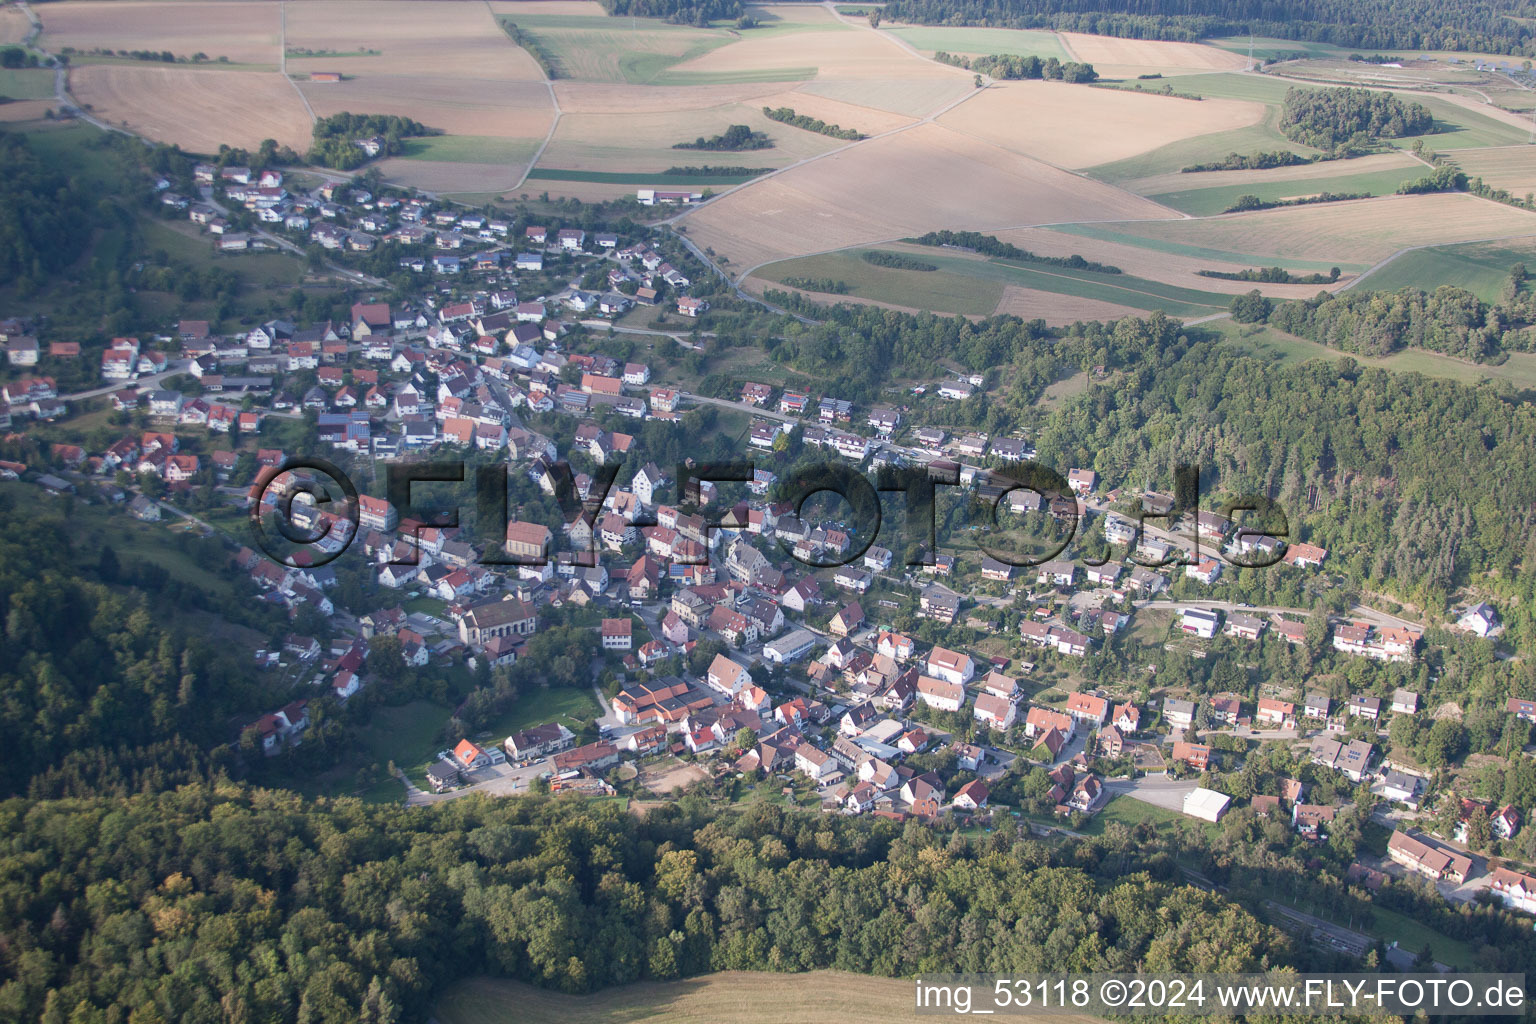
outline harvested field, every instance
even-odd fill
[[[1053,82],[1009,82],[992,86],[940,117],[939,123],[1007,149],[1065,168],[1078,169],[1123,159],[1189,137],[1245,127],[1261,121],[1266,114],[1263,104],[1231,100],[1213,100],[1196,103],[1181,99]]]
[[[1075,33],[1060,33],[1061,39],[1076,60],[1092,64],[1102,77],[1132,77],[1144,73],[1196,73],[1214,71],[1243,70],[1249,65],[1246,57],[1226,50],[1194,43],[1141,40]]]
[[[794,90],[763,97],[759,104],[774,107],[789,106],[798,113],[870,135],[880,134],[912,123],[914,118],[909,115],[843,101],[812,92],[811,83]],[[789,129],[806,134],[802,129]]]
[[[894,40],[868,28],[837,25],[825,29],[748,35],[741,41],[680,64],[673,69],[674,75],[754,75],[758,80],[778,74],[783,81],[804,78],[803,69],[812,68],[815,76],[806,91],[855,104],[907,114],[925,114],[972,87],[969,73],[918,57]]]
[[[452,135],[542,140],[554,116],[548,88],[543,82],[477,81],[449,76],[396,77],[387,75],[362,77],[334,84],[300,84],[318,117],[343,112],[403,115]]]
[[[264,72],[196,70],[153,66],[85,65],[70,71],[71,90],[79,101],[92,107],[95,115],[107,122],[120,125],[159,141],[175,144],[190,152],[213,154],[221,144],[254,149],[267,137],[302,152],[311,141],[311,121],[297,93],[281,74]]]
[[[1001,54],[1025,56],[1038,56],[1043,59],[1053,57],[1063,61],[1071,59],[1057,34],[1051,31],[937,26],[883,26],[884,29],[919,50],[931,53],[940,51],[964,55],[984,55]]]
[[[910,980],[870,977],[842,972],[820,971],[804,973],[724,972],[664,983],[648,982],[608,989],[590,995],[571,996],[517,982],[485,978],[471,979],[449,987],[432,1011],[441,1024],[609,1024],[620,1021],[666,1021],[672,1024],[713,1024],[726,1020],[742,1024],[821,1024],[829,1020],[864,1018],[895,1024],[921,1024],[930,1018],[917,1015],[913,1009],[913,984]],[[1062,1024],[1088,1024],[1096,1018],[1072,1014],[1038,1018]]]
[[[272,3],[229,0],[213,3],[140,2],[136,0],[83,0],[48,5],[38,12],[44,26],[39,45],[55,53],[68,45],[78,50],[105,49],[169,51],[181,58],[202,52],[212,59],[227,57],[232,63],[277,66],[280,60],[280,6]]]
[[[516,163],[484,163],[396,157],[384,160],[377,165],[384,176],[392,182],[434,193],[469,193],[502,192],[516,185],[536,143],[528,142],[526,152]]]
[[[645,766],[641,771],[640,780],[642,785],[651,792],[657,794],[669,794],[676,787],[686,787],[708,778],[708,773],[701,767],[674,760],[670,760],[659,764]]]
[[[1505,148],[1488,148],[1458,152],[1453,159],[1469,176],[1481,177],[1489,185],[1507,190],[1519,198],[1536,191],[1536,145]]]
[[[313,70],[337,71],[348,75],[443,79],[464,78],[479,81],[542,82],[545,77],[535,61],[508,38],[484,4],[449,0],[428,4],[381,0],[330,0],[288,4],[286,39],[290,54],[294,49],[328,50],[343,54],[369,49],[380,51],[379,56],[290,56],[290,69],[301,73]]]
[[[739,34],[720,29],[675,25],[649,18],[610,18],[602,14],[537,13],[516,0],[492,2],[489,10],[497,17],[504,17],[532,36],[551,58],[560,79],[647,84],[657,80],[676,64],[733,42]]]
[[[1109,302],[1089,298],[1075,297],[1011,285],[1007,285],[995,311],[999,315],[1014,315],[1026,320],[1041,319],[1054,326],[1068,324],[1082,320],[1110,320],[1142,314],[1142,310]]]
[[[731,103],[766,105],[783,90],[781,83],[752,83],[716,86],[652,86],[642,89],[620,84],[569,81],[561,79],[552,84],[563,114],[632,114],[701,111]]]
[[[1399,151],[1372,155],[1341,161],[1326,161],[1260,170],[1241,170],[1188,173],[1174,172],[1123,181],[1123,186],[1140,194],[1153,195],[1178,191],[1244,185],[1257,185],[1278,182],[1303,182],[1349,174],[1361,174],[1402,169],[1428,170],[1423,163],[1407,153]]]
[[[1177,254],[1136,245],[1083,236],[1048,227],[997,232],[998,238],[1040,255],[1065,257],[1076,254],[1090,260],[1118,267],[1126,274],[1179,287],[1228,294],[1246,293],[1256,287],[1269,296],[1283,298],[1308,298],[1328,286],[1264,284],[1202,277],[1196,271],[1207,270],[1232,273],[1276,263],[1242,262]],[[1330,265],[1289,266],[1291,270],[1326,273]],[[1355,274],[1347,272],[1341,275],[1340,284],[1347,283]]]
[[[810,94],[853,106],[875,109],[909,117],[925,116],[974,90],[969,78],[901,78],[897,77],[875,78],[818,78],[799,87],[797,94]]]
[[[539,164],[543,167],[573,170],[659,172],[673,166],[694,165],[777,167],[831,150],[847,142],[770,121],[762,114],[761,105],[730,104],[710,109],[657,113],[609,114],[564,114]],[[741,151],[673,150],[673,144],[718,134],[733,124],[745,124],[774,140],[773,148]]]
[[[1061,230],[1093,237],[1109,237],[1160,250],[1188,255],[1247,260],[1252,265],[1271,265],[1288,260],[1364,264],[1376,263],[1400,249],[1416,246],[1536,234],[1536,214],[1461,194],[1392,197],[1280,209],[1201,219],[1128,223],[1109,227],[1093,225],[1065,225]]]
[[[31,22],[21,10],[13,6],[8,5],[0,9],[0,43],[7,44],[23,43],[31,31]]]
[[[1139,197],[1083,179],[934,124],[921,124],[907,131],[863,143],[742,188],[688,215],[684,221],[693,240],[729,256],[737,273],[766,262],[938,229],[992,229],[1049,222],[1169,216],[1168,211]]]
[[[54,105],[52,100],[35,99],[17,101],[0,105],[0,122],[7,123],[17,123],[42,119]]]

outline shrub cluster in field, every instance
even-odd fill
[[[1433,130],[1434,122],[1430,111],[1421,104],[1404,101],[1388,93],[1356,88],[1305,89],[1292,87],[1287,92],[1282,103],[1279,128],[1292,141],[1331,151],[1343,146],[1358,147],[1379,139],[1421,135]]]
[[[1091,64],[1075,62],[1062,62],[1053,56],[1045,59],[1031,55],[992,54],[971,58],[940,51],[934,54],[936,60],[998,79],[1009,80],[1051,80],[1079,83],[1093,82],[1099,77]]]
[[[904,254],[879,250],[872,250],[861,253],[862,258],[867,262],[879,267],[926,272],[938,271],[937,265],[925,262]]]
[[[699,136],[693,141],[674,144],[673,149],[684,149],[718,151],[737,151],[767,149],[773,147],[773,142],[766,134],[753,131],[748,125],[736,124],[728,127],[726,131],[710,137]]]

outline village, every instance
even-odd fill
[[[1322,843],[1359,786],[1377,797],[1371,819],[1391,832],[1383,853],[1351,864],[1351,877],[1377,888],[1394,875],[1421,874],[1456,901],[1487,889],[1509,906],[1536,913],[1536,877],[1469,852],[1468,829],[1514,839],[1523,813],[1434,791],[1433,773],[1386,756],[1392,720],[1431,714],[1407,688],[1318,693],[1299,683],[1253,694],[1164,691],[1155,680],[1073,686],[1073,671],[1150,619],[1162,644],[1201,658],[1212,643],[1309,645],[1387,665],[1412,665],[1424,641],[1423,625],[1361,604],[1337,614],[1224,600],[1225,575],[1245,565],[1321,580],[1329,553],[1139,487],[1105,487],[1093,469],[1068,467],[1061,494],[1024,488],[1008,470],[1036,457],[1031,442],[918,421],[900,402],[861,408],[835,395],[747,380],[726,399],[689,392],[689,379],[659,379],[641,351],[624,360],[605,354],[604,319],[658,303],[691,320],[707,314],[686,250],[645,237],[513,223],[341,185],[291,196],[278,177],[199,165],[202,202],[156,187],[165,205],[187,210],[225,252],[268,241],[231,230],[222,205],[237,202],[271,228],[344,252],[431,243],[441,254],[401,260],[432,279],[410,302],[357,301],[346,320],[304,325],[276,318],[235,334],[183,319],[154,339],[116,338],[101,358],[99,387],[65,395],[39,368],[80,354],[28,322],[0,323],[13,376],[3,386],[0,427],[20,436],[103,400],[124,429],[104,448],[50,441],[46,467],[0,462],[0,477],[112,506],[141,522],[191,523],[222,540],[255,596],[293,618],[317,614],[329,623],[327,643],[299,632],[250,655],[257,666],[302,680],[291,701],[244,724],[254,747],[274,759],[302,744],[315,701],[343,704],[367,688],[370,645],[388,635],[408,666],[516,665],[553,610],[583,609],[592,620],[593,686],[606,665],[618,682],[590,723],[542,722],[505,736],[463,735],[429,762],[397,773],[411,803],[538,790],[605,796],[636,785],[653,799],[733,778],[820,811],[1074,834],[1126,799],[1210,825],[1244,805]],[[902,544],[785,497],[791,447],[857,468],[924,467],[934,482],[1018,517],[1041,517],[1103,539],[1116,559],[1062,556],[1023,566],[945,541],[910,563]],[[274,425],[313,433],[306,445],[377,482],[376,460],[459,455],[506,466],[516,485],[550,499],[575,493],[560,523],[510,517],[497,550],[466,530],[426,524],[377,495],[360,494],[354,508],[285,500],[310,478],[285,468],[295,452],[267,443]],[[714,406],[747,414],[736,452],[755,466],[746,480],[680,482],[680,466],[659,466],[638,438],[652,424],[682,432],[687,411]],[[232,506],[267,521],[281,513],[320,538],[288,565],[243,535],[209,526],[177,501],[210,485]],[[1263,744],[1288,748],[1326,787],[1284,777],[1271,792],[1234,797],[1220,788]],[[353,615],[335,606],[333,556],[369,566],[372,607]],[[950,373],[914,390],[962,403],[987,387],[986,377]],[[1480,602],[1465,608],[1454,628],[1473,637],[1498,637],[1498,611]],[[1048,781],[1023,810],[1018,780],[1037,769]],[[697,195],[640,190],[641,203],[690,203]],[[1431,808],[1455,799],[1455,828],[1441,830]],[[643,340],[691,345],[681,331],[651,330]],[[1536,722],[1536,703],[1511,700],[1508,714]]]

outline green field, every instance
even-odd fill
[[[671,73],[671,68],[739,40],[810,29],[837,30],[844,26],[780,21],[765,11],[753,14],[763,22],[757,28],[738,30],[731,27],[700,28],[669,24],[655,19],[593,17],[577,15],[502,14],[501,21],[513,23],[529,34],[552,61],[558,78],[646,85],[711,85],[793,80],[813,77],[817,69],[810,67],[766,72],[762,69],[712,73]]]
[[[531,171],[528,176],[529,181],[537,180],[618,184],[631,184],[639,186],[679,186],[734,185],[753,180],[757,175],[720,176],[714,175],[702,176],[654,173],[590,171],[570,170],[540,167]]]
[[[1436,132],[1422,137],[1426,146],[1437,151],[1472,148],[1518,145],[1528,143],[1530,136],[1529,128],[1517,127],[1464,108],[1442,97],[1417,94],[1404,94],[1402,99],[1419,103],[1428,108],[1434,117],[1436,124]],[[1413,137],[1394,140],[1395,145],[1406,149],[1413,144]]]
[[[932,272],[877,267],[862,258],[862,250],[848,250],[780,262],[758,272],[759,277],[781,283],[787,276],[840,280],[850,285],[850,295],[909,308],[970,315],[988,315],[995,309],[1007,284],[1077,297],[1101,300],[1143,310],[1161,309],[1173,316],[1197,317],[1227,309],[1229,296],[1174,286],[1123,274],[1114,275],[1004,260],[981,260],[941,255],[933,250],[910,248],[922,260],[940,267]]]
[[[1083,826],[1082,833],[1090,835],[1101,835],[1110,824],[1121,824],[1131,829],[1144,822],[1149,823],[1160,831],[1199,828],[1214,836],[1219,826],[1128,796],[1116,796]]]
[[[1357,194],[1366,193],[1375,196],[1394,194],[1401,184],[1419,179],[1430,171],[1422,165],[1360,174],[1342,174],[1328,177],[1190,189],[1151,194],[1150,198],[1185,213],[1197,216],[1207,216],[1225,212],[1243,195],[1253,195],[1267,202],[1324,192]]]
[[[574,732],[600,715],[601,711],[591,690],[584,688],[548,687],[525,692],[508,711],[485,727],[483,734],[491,740],[500,742],[513,733],[545,722],[560,721]]]
[[[1487,302],[1498,299],[1508,279],[1511,268],[1517,263],[1536,264],[1536,241],[1522,243],[1505,241],[1500,243],[1478,242],[1421,249],[1404,253],[1364,280],[1358,287],[1365,290],[1392,291],[1407,287],[1415,287],[1430,291],[1443,284],[1465,288]]]
[[[1210,133],[1180,140],[1135,156],[1089,168],[1084,173],[1109,183],[1119,183],[1147,176],[1181,171],[1184,167],[1217,161],[1234,152],[1245,154],[1262,151],[1287,151],[1307,156],[1315,155],[1319,150],[1292,142],[1279,133],[1278,126],[1279,110],[1277,106],[1270,110],[1263,122],[1231,131]],[[1187,83],[1196,76],[1180,80],[1179,89],[1187,90]]]
[[[442,135],[403,139],[401,156],[407,159],[462,163],[526,164],[537,148],[536,140],[473,136]]]
[[[1329,262],[1310,260],[1285,259],[1262,253],[1245,253],[1147,238],[1130,232],[1116,231],[1112,225],[1083,224],[1052,225],[1050,230],[1136,246],[1141,248],[1210,260],[1234,262],[1252,266],[1279,266],[1292,271],[1327,272],[1333,264],[1340,266],[1342,270],[1364,271],[1370,264]]]
[[[1056,33],[1050,31],[928,26],[903,26],[886,29],[893,35],[903,40],[916,49],[930,53],[944,51],[952,54],[1037,56],[1044,60],[1053,57],[1064,62],[1071,59]]]
[[[37,99],[48,99],[54,97],[54,73],[51,69],[0,69],[0,95],[14,100]]]

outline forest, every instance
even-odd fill
[[[99,196],[78,184],[63,170],[48,167],[35,155],[24,134],[0,131],[0,285],[24,278],[35,283],[70,266],[81,257],[95,232],[106,227],[132,221],[115,206],[98,204]]]
[[[1422,104],[1404,101],[1389,93],[1355,88],[1309,89],[1290,87],[1282,103],[1279,125],[1281,132],[1293,141],[1327,151],[1346,145],[1357,147],[1364,141],[1422,135],[1434,129],[1433,117]]]
[[[884,21],[950,25],[981,25],[1010,28],[1046,28],[1131,38],[1185,41],[1249,34],[1379,51],[1456,50],[1536,56],[1536,5],[1529,0],[1404,0],[1072,0],[893,0],[881,10]]]
[[[0,848],[7,864],[0,927],[9,938],[0,965],[0,1016],[61,1024],[80,1021],[222,1021],[389,1022],[425,1019],[432,995],[457,978],[488,972],[566,991],[730,969],[795,971],[822,967],[891,976],[927,971],[1248,970],[1298,959],[1290,938],[1231,903],[1183,884],[1167,850],[1120,835],[1101,849],[1053,848],[999,833],[972,841],[878,819],[809,815],[766,806],[717,816],[690,802],[660,806],[641,820],[615,805],[570,800],[473,798],[422,808],[369,806],[350,799],[307,803],[295,795],[220,783],[127,798],[0,804]]]
[[[605,12],[611,16],[659,18],[668,22],[706,27],[710,21],[725,20],[740,20],[746,13],[739,0],[649,0],[599,0]]]
[[[1391,592],[1424,607],[1444,607],[1454,587],[1492,572],[1516,588],[1536,584],[1528,566],[1536,565],[1536,474],[1530,439],[1536,435],[1536,409],[1493,388],[1471,388],[1450,380],[1362,367],[1346,359],[1285,366],[1263,363],[1160,314],[1105,323],[1088,322],[1061,329],[1002,315],[976,321],[848,305],[828,308],[774,291],[768,300],[792,309],[811,309],[823,323],[785,325],[783,340],[770,343],[775,360],[823,380],[828,391],[874,401],[892,379],[922,379],[938,356],[973,372],[999,372],[1007,384],[984,397],[945,407],[946,422],[1001,435],[1021,432],[1037,441],[1038,461],[1057,468],[1090,462],[1103,478],[1148,486],[1170,481],[1176,464],[1200,464],[1206,485],[1232,493],[1262,493],[1300,511],[1311,486],[1318,488],[1319,508],[1292,522],[1293,535],[1330,549],[1330,565],[1359,585]],[[1034,404],[1049,384],[1099,365],[1112,372],[1113,383],[1091,388],[1048,414]]]
[[[1489,304],[1464,289],[1444,284],[1431,292],[1410,288],[1395,292],[1352,291],[1318,296],[1310,300],[1277,304],[1268,316],[1274,327],[1347,352],[1372,356],[1386,355],[1404,348],[1420,348],[1478,362],[1499,362],[1511,351],[1530,351],[1532,340],[1525,329],[1536,322],[1536,301],[1523,289],[1524,269],[1518,266],[1507,285],[1502,302]]]

